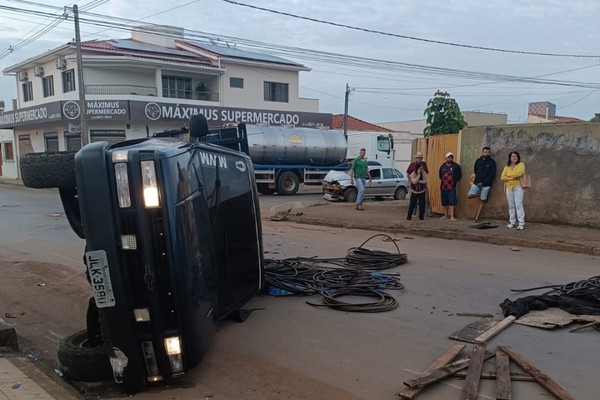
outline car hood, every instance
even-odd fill
[[[327,182],[331,182],[338,181],[336,182],[345,181],[349,181],[350,179],[350,175],[346,172],[342,171],[338,171],[332,170],[327,173],[327,174],[323,179],[323,181]]]

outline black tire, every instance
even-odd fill
[[[87,331],[83,330],[62,339],[58,346],[58,359],[61,365],[61,370],[68,379],[79,381],[92,382],[113,380],[113,373],[108,354],[102,346],[91,347],[87,346]]]
[[[294,195],[299,189],[300,184],[298,176],[294,173],[290,171],[287,171],[280,174],[277,180],[277,193],[280,195]]]
[[[257,184],[257,191],[261,194],[267,195],[271,195],[275,193],[277,191],[274,189],[272,189],[268,187],[268,184],[260,183],[262,184]]]
[[[357,195],[357,190],[354,188],[349,188],[345,190],[343,194],[345,200],[348,202],[354,203],[356,201]]]
[[[401,186],[397,188],[394,194],[394,199],[397,200],[401,200],[406,199],[407,194],[407,190],[405,187]]]
[[[30,153],[21,157],[20,164],[21,177],[24,185],[33,188],[72,188],[76,187],[74,163],[74,158],[75,152],[51,152],[47,153]]]

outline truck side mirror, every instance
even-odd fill
[[[207,120],[205,116],[201,114],[197,114],[190,117],[189,125],[190,139],[198,139],[207,135],[209,131],[208,128],[208,124]]]

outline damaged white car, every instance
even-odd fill
[[[397,200],[405,199],[408,193],[409,183],[407,177],[399,169],[377,166],[370,166],[369,169],[372,179],[371,183],[367,182],[365,188],[365,197],[380,199],[386,197],[392,197]],[[331,170],[325,177],[322,182],[322,186],[325,200],[336,201],[341,200],[349,202],[355,202],[357,194],[357,189],[355,185],[350,183],[350,177],[349,172]]]

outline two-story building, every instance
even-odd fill
[[[76,45],[72,42],[9,67],[3,71],[5,75],[13,75],[17,82],[18,94],[15,110],[0,113],[0,129],[13,129],[17,157],[30,152],[77,150],[81,147],[80,117],[84,112],[88,138],[91,142],[104,140],[112,143],[128,139],[148,137],[151,133],[184,127],[192,114],[203,113],[213,128],[232,122],[258,123],[312,127],[331,126],[331,114],[320,114],[318,100],[299,98],[299,72],[310,70],[303,65],[279,57],[242,50],[233,45],[205,41],[185,40],[183,28],[151,26],[134,29],[129,39],[96,40],[81,42],[85,103],[80,103]]]

